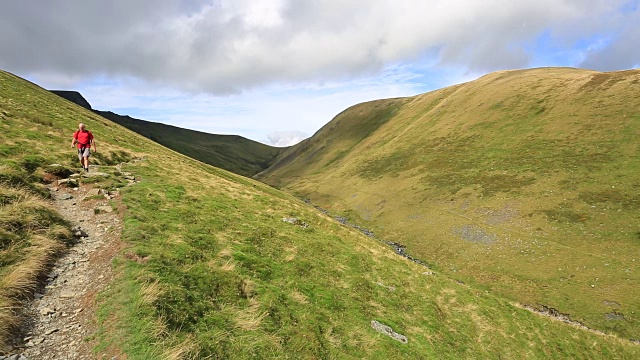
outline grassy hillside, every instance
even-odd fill
[[[501,298],[473,286],[467,286],[399,256],[382,244],[334,221],[301,201],[270,187],[196,161],[165,148],[8,73],[0,72],[0,170],[3,192],[18,191],[46,204],[41,184],[53,163],[75,167],[75,153],[67,145],[78,121],[86,123],[98,141],[99,160],[104,166],[135,157],[145,159],[124,165],[122,169],[135,174],[141,181],[120,191],[126,207],[119,208],[124,218],[124,240],[130,244],[114,262],[117,277],[99,297],[98,351],[129,359],[225,358],[376,359],[403,358],[428,359],[545,358],[639,358],[640,346],[628,341],[583,330],[524,310]],[[11,193],[2,199],[0,270],[0,311],[9,318],[31,290],[26,288],[18,295],[10,291],[25,282],[10,282],[19,267],[35,259],[36,235],[65,246],[65,222],[52,212],[39,226],[24,229],[31,237],[11,237],[19,213],[5,210],[9,203],[25,203]],[[386,325],[407,338],[406,344],[373,330],[372,320]],[[94,186],[109,186],[108,179]],[[282,218],[298,218],[287,223]]]
[[[259,143],[236,135],[216,135],[143,120],[135,119],[128,116],[122,116],[111,112],[97,111],[100,115],[144,136],[162,145],[200,161],[245,176],[252,176],[270,167],[275,161],[279,154],[287,148],[278,148]]]
[[[372,229],[380,238],[405,244],[411,254],[462,282],[537,308],[551,307],[589,326],[629,338],[640,338],[640,221],[640,71],[605,73],[563,68],[491,73],[477,80],[414,97],[369,102],[347,109],[307,141],[289,149],[285,158],[259,176],[261,180],[311,200],[318,205],[348,216],[350,221]]]

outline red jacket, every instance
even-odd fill
[[[79,149],[82,148],[86,148],[90,147],[91,143],[91,142],[94,138],[91,132],[87,130],[81,131],[82,130],[78,130],[74,133],[73,138],[77,140],[77,146]]]

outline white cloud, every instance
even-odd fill
[[[481,72],[504,68],[527,67],[531,58],[522,45],[531,42],[545,30],[569,44],[601,32],[623,32],[637,30],[637,8],[626,11],[636,16],[618,16],[626,0],[485,0],[402,0],[301,1],[297,0],[230,0],[185,2],[181,0],[87,2],[83,0],[67,0],[48,5],[38,1],[7,2],[0,14],[0,46],[3,50],[0,67],[25,74],[63,74],[73,79],[101,74],[111,77],[132,77],[189,91],[228,94],[275,83],[341,80],[374,74],[390,64],[401,62],[409,63],[430,54],[437,64]],[[624,46],[614,40],[610,47],[616,51],[616,60],[636,56],[632,46]],[[593,55],[597,66],[608,67],[605,51]],[[612,16],[623,23],[605,21]]]
[[[618,30],[608,36],[603,40],[596,42],[587,48],[584,61],[580,65],[584,67],[607,71],[634,68],[640,67],[640,48],[636,44],[640,44],[640,12],[638,9],[638,3],[636,0],[634,10],[617,14],[608,19],[608,23],[615,24],[610,27]]]
[[[193,95],[168,88],[145,88],[136,82],[112,82],[104,80],[77,88],[95,109],[108,110],[138,118],[216,134],[235,134],[268,144],[272,143],[268,135],[276,131],[288,131],[312,134],[347,107],[361,102],[382,98],[414,95],[449,84],[452,80],[456,82],[470,80],[469,76],[458,72],[442,70],[429,75],[427,81],[422,74],[413,73],[411,68],[399,66],[388,68],[379,76],[344,82],[333,81],[322,84],[280,85],[223,97],[206,94]]]
[[[58,0],[50,2],[26,0],[5,2],[0,13],[0,67],[51,89],[79,90],[95,108],[213,133],[236,134],[267,143],[274,131],[313,133],[343,109],[358,102],[387,97],[406,96],[465,81],[492,70],[538,66],[583,66],[604,71],[638,66],[640,33],[640,13],[637,0],[429,0],[182,0],[112,1]]]
[[[270,145],[277,147],[285,147],[297,144],[298,143],[308,137],[310,136],[300,131],[276,131],[278,132],[273,132],[267,135]]]

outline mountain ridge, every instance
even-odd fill
[[[90,104],[84,97],[81,93],[77,91],[67,90],[48,90],[51,92],[76,104],[88,110],[93,110]]]
[[[109,111],[95,111],[100,115],[144,136],[149,139],[190,157],[208,164],[228,170],[237,174],[250,177],[268,168],[286,148],[279,148],[260,143],[237,135],[225,135],[211,134],[199,131],[187,129],[165,124],[132,118],[132,117],[119,115]]]

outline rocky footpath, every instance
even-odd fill
[[[112,277],[111,261],[124,246],[120,240],[122,226],[119,191],[108,191],[99,188],[99,182],[96,177],[108,177],[113,175],[97,171],[97,167],[92,165],[90,173],[74,174],[69,178],[54,182],[49,187],[57,211],[72,224],[76,242],[57,262],[49,274],[45,286],[35,294],[35,299],[27,311],[30,316],[30,321],[23,330],[23,348],[15,354],[0,356],[0,360],[5,359],[31,360],[36,359],[77,359],[114,358],[101,354],[94,354],[92,339],[96,329],[95,308],[96,295],[108,284]],[[121,175],[119,166],[116,173],[127,178],[129,184],[135,183],[135,179],[129,174]],[[92,181],[84,180],[93,177]]]

